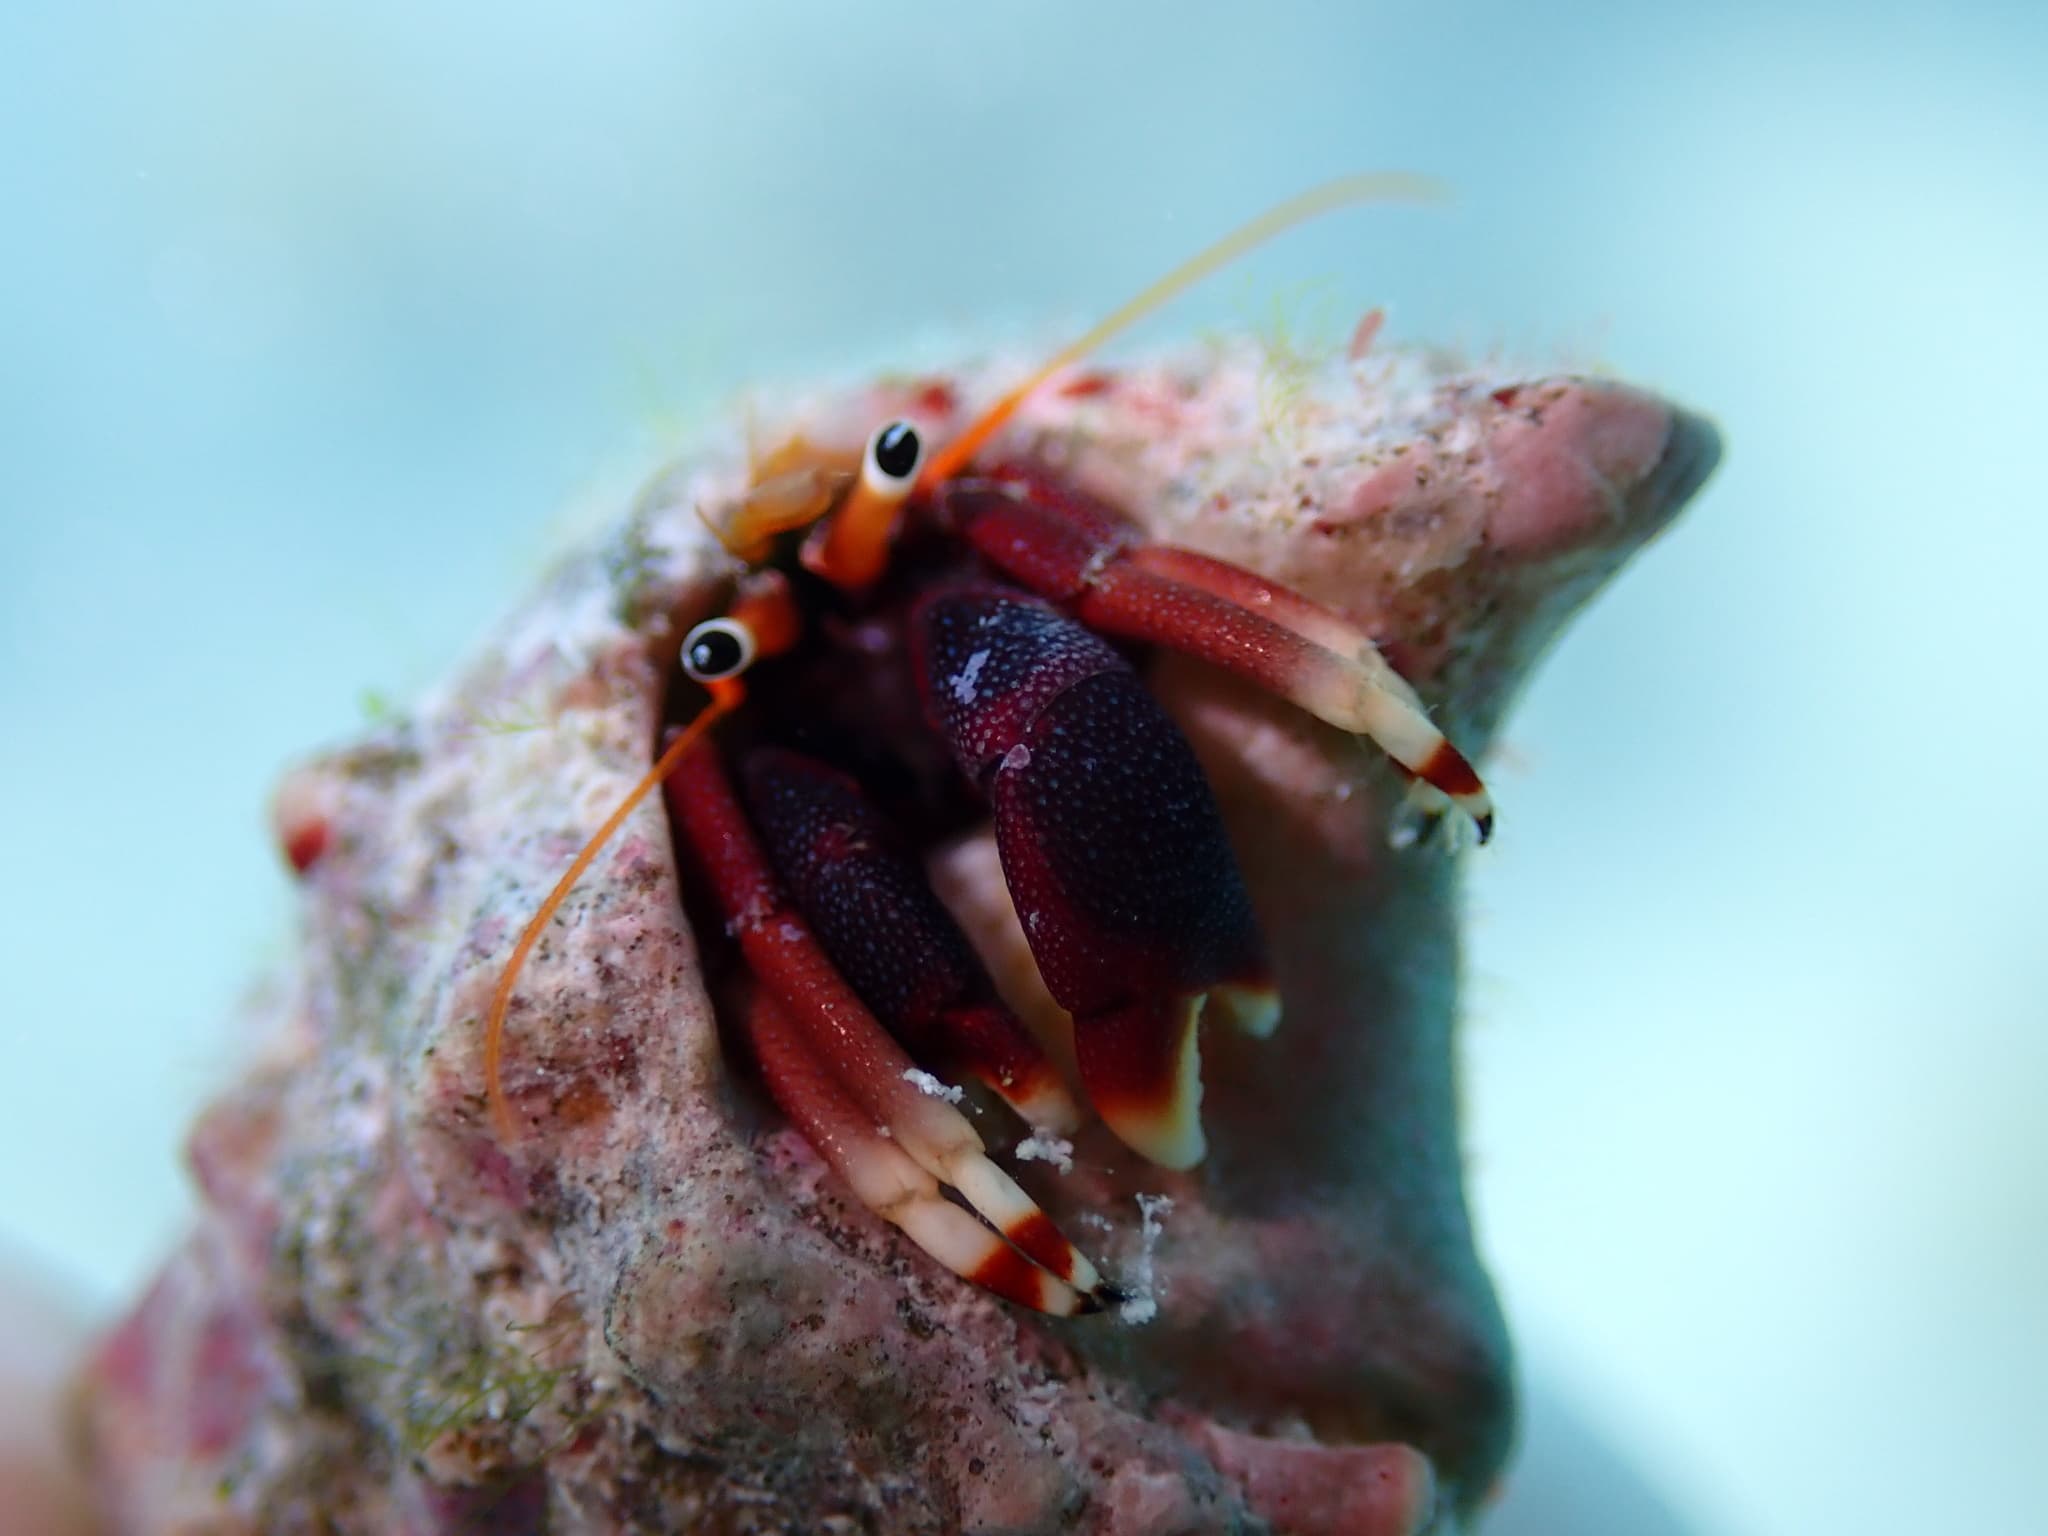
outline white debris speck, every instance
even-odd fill
[[[1010,771],[1019,771],[1028,766],[1031,760],[1031,753],[1028,747],[1020,742],[1010,748],[1001,760],[1000,767]]]
[[[800,941],[804,936],[802,930],[794,924],[784,923],[781,927],[780,931],[782,939],[787,942],[794,943]]]
[[[1013,1154],[1021,1161],[1041,1160],[1053,1164],[1062,1174],[1071,1172],[1073,1159],[1071,1142],[1044,1128],[1034,1127],[1032,1135],[1016,1143]]]
[[[1139,1257],[1126,1281],[1129,1297],[1119,1308],[1119,1318],[1128,1325],[1143,1325],[1157,1316],[1158,1304],[1155,1292],[1155,1255],[1162,1228],[1162,1218],[1172,1210],[1174,1201],[1168,1196],[1139,1194],[1135,1197],[1141,1216],[1141,1245]]]
[[[1427,816],[1411,804],[1404,803],[1396,808],[1388,823],[1386,838],[1389,848],[1395,851],[1404,851],[1418,845],[1428,824]]]
[[[971,653],[961,671],[952,678],[950,684],[951,691],[956,701],[962,704],[972,704],[978,696],[977,679],[990,658],[990,651],[982,649]]]
[[[902,1075],[905,1080],[912,1083],[924,1094],[958,1104],[964,1099],[964,1089],[949,1085],[927,1072],[916,1068],[908,1068]]]

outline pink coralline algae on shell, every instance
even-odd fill
[[[1402,784],[1376,753],[1195,662],[1155,655],[1146,674],[1213,781],[1281,984],[1285,1021],[1269,1040],[1205,1032],[1206,1161],[1185,1174],[1149,1166],[1092,1123],[1063,1147],[983,1103],[976,1124],[1005,1165],[1132,1298],[1104,1314],[1056,1322],[1009,1306],[940,1268],[857,1202],[775,1110],[721,1032],[691,916],[659,797],[640,806],[578,887],[525,971],[507,1037],[506,1086],[528,1131],[503,1145],[485,1106],[482,1020],[517,933],[574,853],[652,759],[679,625],[714,610],[727,563],[697,515],[739,493],[747,467],[728,451],[665,472],[616,531],[559,567],[456,679],[406,720],[295,771],[278,795],[279,840],[302,873],[302,942],[272,1005],[269,1054],[198,1122],[189,1152],[205,1205],[197,1231],[90,1362],[81,1409],[107,1522],[119,1532],[951,1532],[1182,1536],[1213,1532],[1412,1533],[1473,1523],[1504,1475],[1514,1428],[1509,1346],[1467,1219],[1454,1112],[1457,853],[1393,835]],[[1575,609],[1697,490],[1719,453],[1711,427],[1640,392],[1593,379],[1528,377],[1370,351],[1279,387],[1257,348],[1222,345],[1041,390],[1002,439],[1177,541],[1286,582],[1367,625],[1462,748],[1483,751],[1523,679]],[[940,440],[1015,373],[997,368],[802,400],[773,428],[853,444],[888,416],[916,411]],[[1042,1009],[985,832],[935,854],[934,874],[1023,1013]]]

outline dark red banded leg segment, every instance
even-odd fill
[[[800,754],[774,747],[749,752],[739,772],[748,810],[780,877],[840,974],[910,1054],[948,1078],[971,1075],[1005,1098],[1030,1125],[1065,1134],[1079,1126],[1079,1110],[1060,1075],[1022,1024],[998,1001],[993,983],[958,924],[934,895],[919,863],[903,849],[852,778]]]
[[[1432,722],[1412,688],[1383,659],[1367,634],[1335,611],[1236,567],[1182,549],[1148,544],[1132,525],[1092,500],[1034,471],[1014,468],[997,478],[954,481],[941,492],[941,511],[989,562],[1104,633],[1175,649],[1233,672],[1345,731],[1369,737],[1406,772],[1442,798],[1423,802],[1433,809],[1448,801],[1469,816],[1484,841],[1494,822],[1491,799],[1475,771]]]
[[[1208,783],[1188,746],[1126,661],[1102,639],[1043,601],[1013,590],[979,585],[931,594],[912,611],[912,648],[928,711],[992,806],[1005,878],[1046,988],[1075,1018],[1075,1051],[1089,1101],[1121,1139],[1159,1164],[1184,1169],[1202,1158],[1196,1023],[1212,989],[1245,1021],[1271,1027],[1278,1004],[1245,890]]]
[[[767,1026],[773,1041],[795,1041],[812,1067],[777,1045],[786,1090],[801,1108],[791,1119],[816,1121],[834,1136],[845,1157],[873,1159],[876,1143],[899,1152],[932,1180],[952,1188],[1000,1234],[1043,1269],[1035,1291],[1013,1275],[1017,1266],[990,1251],[971,1269],[959,1268],[957,1244],[940,1253],[923,1239],[931,1230],[929,1216],[912,1235],[949,1266],[1019,1302],[1057,1313],[1093,1309],[1101,1282],[1095,1270],[1021,1188],[987,1157],[978,1133],[954,1105],[920,1087],[921,1074],[841,977],[783,892],[723,772],[714,747],[707,743],[690,752],[663,783],[672,819],[708,878],[750,971],[789,1026],[789,1036],[776,1035],[773,1018]],[[889,1168],[875,1165],[866,1188],[898,1188]],[[843,1105],[853,1105],[867,1132],[858,1136],[859,1118],[849,1122]],[[817,1086],[830,1081],[845,1102]]]

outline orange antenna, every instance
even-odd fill
[[[518,1132],[501,1078],[505,1021],[513,993],[526,961],[545,928],[606,843],[633,809],[681,762],[690,749],[723,716],[733,711],[744,700],[745,688],[736,678],[711,683],[711,701],[680,733],[586,843],[523,930],[498,983],[487,1017],[484,1044],[484,1075],[491,1119],[501,1142],[510,1146]]]
[[[1276,206],[1210,246],[1136,296],[1058,353],[1000,398],[969,427],[926,461],[920,485],[926,491],[957,474],[1047,379],[1225,265],[1282,232],[1326,212],[1348,205],[1378,201],[1432,202],[1445,198],[1443,186],[1428,178],[1398,173],[1371,173],[1331,180]]]

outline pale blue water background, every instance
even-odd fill
[[[366,689],[402,698],[446,666],[531,573],[568,506],[610,494],[664,430],[748,383],[935,349],[941,335],[1094,315],[1242,217],[1326,174],[1379,166],[1439,173],[1457,192],[1448,210],[1347,214],[1293,238],[1177,310],[1154,335],[1237,321],[1303,283],[1390,308],[1390,335],[1600,364],[1714,412],[1731,450],[1703,503],[1580,626],[1527,701],[1496,772],[1506,835],[1474,865],[1470,1136],[1485,1239],[1538,1386],[1532,1455],[1502,1530],[1797,1533],[2038,1530],[2048,1322],[2048,984],[2043,897],[2042,375],[2048,347],[2048,10],[2028,5],[1298,5],[585,7],[239,4],[16,4],[0,14],[0,1018],[9,1092],[0,1127],[0,1240],[105,1303],[135,1287],[185,1219],[179,1128],[238,1058],[233,1001],[287,935],[289,902],[261,818],[279,764],[359,723]]]

